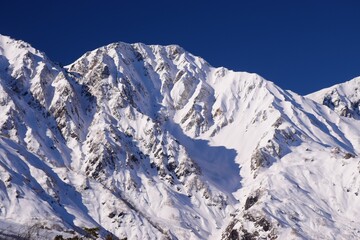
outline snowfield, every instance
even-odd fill
[[[167,46],[115,43],[88,52],[67,67],[61,67],[25,42],[0,35],[0,239],[62,239],[80,237],[90,239],[345,239],[360,239],[360,108],[360,77],[303,97],[283,89],[255,74],[212,67],[204,60],[175,45]]]

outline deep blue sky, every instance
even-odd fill
[[[129,42],[142,42],[148,44],[179,44],[187,50],[206,59],[212,66],[224,66],[230,69],[242,71],[255,72],[283,88],[304,94],[345,81],[360,75],[360,0],[263,0],[231,1],[227,0],[215,1],[186,0],[176,1],[150,0],[108,1],[84,0],[40,1],[12,0],[1,3],[0,26],[0,33],[29,42],[35,47],[47,53],[50,58],[65,65],[71,63],[85,52],[109,43],[118,41]]]

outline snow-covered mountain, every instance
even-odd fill
[[[108,45],[85,54],[72,64],[63,68],[26,43],[0,35],[0,238],[62,239],[79,237],[107,239],[354,239],[360,238],[360,195],[360,157],[360,135],[358,79],[304,97],[290,91],[286,91],[255,74],[211,67],[206,61],[189,53],[177,45],[166,46],[118,43]]]

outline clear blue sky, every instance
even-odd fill
[[[224,66],[230,69],[242,71],[255,72],[283,88],[304,94],[345,81],[360,75],[360,1],[352,0],[261,0],[233,1],[225,0],[217,1],[183,0],[179,1],[147,0],[110,1],[82,0],[44,1],[6,0],[1,3],[0,26],[0,33],[26,41],[47,54],[52,60],[66,64],[71,63],[85,52],[109,43],[118,41],[129,42],[142,42],[148,44],[178,44],[194,54],[202,57],[214,66]]]

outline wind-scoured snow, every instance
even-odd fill
[[[360,126],[358,111],[357,79],[318,92],[304,97],[290,91],[286,91],[256,74],[211,67],[206,61],[187,52],[177,45],[163,46],[154,45],[114,43],[86,53],[73,63],[63,68],[26,43],[0,35],[0,238],[17,238],[52,239],[58,235],[68,238],[78,236],[90,238],[139,239],[360,239],[359,219],[360,163],[358,155],[360,150]]]

